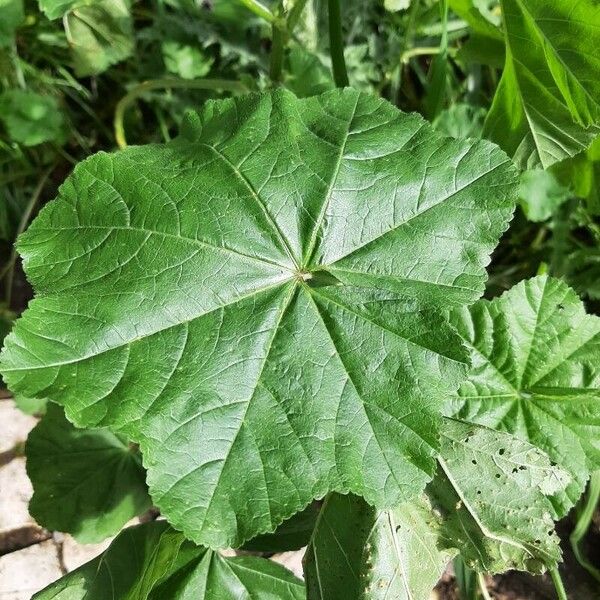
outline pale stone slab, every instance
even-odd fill
[[[276,554],[271,557],[271,560],[280,564],[288,569],[298,577],[303,579],[303,575],[302,560],[306,551],[306,547],[299,550],[280,553]]]
[[[95,558],[107,549],[114,538],[110,538],[98,544],[80,544],[73,539],[71,535],[65,535],[62,542],[63,564],[68,571],[71,571]]]
[[[26,440],[29,433],[37,423],[37,419],[20,411],[15,405],[13,400],[4,399],[0,401],[0,453],[11,450],[17,444]]]
[[[33,492],[31,483],[26,473],[25,462],[25,457],[19,457],[14,459],[4,466],[0,467],[0,532],[26,525],[34,522],[28,511],[28,504]]]
[[[62,576],[55,544],[52,540],[49,540],[0,557],[0,600],[30,600],[32,595]]]

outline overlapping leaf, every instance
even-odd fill
[[[303,583],[281,566],[265,559],[249,556],[226,558],[214,552],[192,544],[162,521],[149,523],[124,530],[104,553],[55,582],[34,596],[34,600],[166,600],[238,600],[242,598],[258,598],[266,600],[302,600],[305,596]]]
[[[332,495],[325,502],[305,558],[305,573],[308,600],[373,600],[391,598],[398,600],[428,600],[453,551],[437,550],[439,524],[426,500],[422,499],[409,503],[405,503],[391,511],[378,511],[355,496]]]
[[[573,481],[566,493],[557,495],[553,501],[558,514],[562,516],[579,496],[589,475],[589,470],[600,466],[600,318],[586,314],[583,304],[569,287],[559,280],[542,276],[521,283],[494,301],[480,301],[469,309],[456,311],[453,320],[459,332],[471,350],[473,367],[468,380],[461,385],[458,398],[453,402],[454,413],[460,418],[512,433],[544,450],[554,462],[571,474]]]
[[[565,488],[571,480],[566,472],[552,464],[547,455],[531,444],[506,433],[459,421],[446,420],[442,432],[442,441],[439,460],[440,470],[426,490],[433,504],[441,512],[442,522],[439,532],[440,547],[458,550],[468,566],[482,571],[495,572],[516,569],[540,572],[560,559],[559,539],[554,532],[554,512],[550,497]]]
[[[139,454],[128,446],[127,441],[105,430],[78,430],[67,421],[61,407],[50,402],[45,416],[29,435],[26,447],[27,471],[35,492],[30,502],[29,510],[38,523],[49,529],[72,533],[80,542],[87,543],[100,541],[119,532],[125,523],[151,506],[145,483],[145,474]]]
[[[600,132],[600,81],[597,75],[600,70],[600,56],[597,50],[600,45],[600,5],[594,0],[580,0],[576,2],[565,2],[561,0],[502,0],[506,46],[506,59],[503,74],[486,121],[484,136],[497,142],[523,167],[533,168],[539,166],[546,168],[586,149]]]
[[[119,428],[141,445],[153,499],[170,521],[193,539],[211,546],[235,545],[275,526],[329,490],[351,491],[384,508],[415,497],[434,473],[440,405],[464,378],[466,356],[457,336],[436,310],[471,303],[481,294],[489,255],[513,210],[517,176],[507,156],[488,142],[443,139],[417,115],[405,115],[382,100],[347,89],[300,101],[286,91],[211,103],[187,125],[184,136],[169,144],[96,155],[80,165],[18,243],[27,274],[38,295],[7,340],[1,370],[15,392],[59,401],[78,425]]]

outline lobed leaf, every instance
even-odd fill
[[[553,508],[549,496],[565,488],[570,479],[566,472],[553,465],[547,455],[534,446],[511,435],[468,423],[447,419],[444,423],[439,461],[440,471],[426,490],[432,503],[441,514],[442,522],[440,529],[439,544],[441,548],[457,549],[468,566],[481,571],[494,573],[514,569],[538,572],[560,560],[559,537],[554,533]]]
[[[60,109],[56,98],[18,89],[9,89],[0,94],[0,119],[12,140],[25,146],[34,146],[48,141],[52,141],[60,144],[65,141],[66,128],[64,116]]]
[[[48,403],[45,415],[29,435],[26,446],[27,472],[33,486],[34,493],[29,505],[30,512],[39,524],[51,530],[71,533],[82,543],[98,542],[119,532],[128,521],[147,510],[151,505],[145,482],[145,474],[139,454],[121,438],[106,430],[78,430],[66,420],[62,408],[53,403]]]
[[[469,309],[455,310],[452,320],[472,354],[472,369],[468,380],[461,385],[458,395],[452,402],[452,413],[459,418],[511,433],[543,450],[556,463],[571,475],[572,481],[565,494],[557,494],[553,501],[558,516],[563,516],[582,493],[590,471],[600,467],[600,318],[586,314],[583,304],[572,290],[560,280],[541,276],[520,283],[500,297],[490,301],[481,300]]]
[[[305,596],[303,584],[286,569],[266,559],[248,556],[227,558],[205,548],[195,546],[163,521],[159,521],[125,529],[100,556],[68,574],[33,596],[33,600],[162,600],[167,598],[171,600],[237,600],[241,598],[259,598],[266,600],[302,600]]]
[[[439,523],[432,513],[426,499],[418,499],[410,503],[405,503],[390,511],[378,511],[356,496],[334,494],[325,501],[304,560],[308,600],[373,600],[391,598],[398,600],[428,600],[453,551],[437,550]]]
[[[386,102],[350,89],[301,100],[284,91],[210,103],[186,125],[183,136],[171,143],[96,155],[80,164],[18,242],[27,275],[37,296],[6,341],[1,363],[3,376],[12,390],[30,397],[47,397],[65,406],[68,417],[81,427],[108,427],[141,444],[152,498],[166,517],[189,537],[211,547],[233,546],[269,530],[329,491],[352,492],[383,508],[417,497],[434,473],[441,405],[466,376],[466,353],[439,309],[471,303],[482,294],[488,257],[513,212],[517,173],[504,153],[488,142],[443,138],[418,116],[403,114]]]

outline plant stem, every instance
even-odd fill
[[[277,23],[273,23],[272,30],[272,43],[269,75],[272,83],[277,84],[281,82],[283,71],[283,64],[285,52],[285,47],[287,43],[287,30],[281,27]]]
[[[588,491],[582,508],[578,516],[576,524],[574,529],[570,536],[570,542],[575,556],[577,560],[596,580],[600,581],[600,570],[589,562],[584,555],[580,544],[587,532],[591,523],[597,505],[600,500],[600,471],[595,471],[591,476]]]
[[[558,600],[569,600],[565,590],[563,582],[557,567],[556,566],[549,569],[549,573],[551,577],[558,596]]]
[[[276,22],[277,20],[276,16],[265,6],[257,0],[239,0],[242,4],[259,17],[272,24]]]
[[[127,109],[139,96],[148,91],[156,89],[175,88],[202,89],[206,90],[227,91],[235,93],[243,93],[248,91],[245,85],[239,81],[211,79],[188,80],[173,78],[163,78],[165,79],[148,80],[133,87],[117,104],[114,117],[114,131],[117,144],[121,149],[127,146],[124,128],[124,115]]]
[[[492,599],[489,593],[485,579],[484,574],[480,572],[477,572],[477,580],[479,589],[482,596],[484,600],[492,600]]]
[[[328,10],[329,38],[330,50],[334,80],[337,87],[345,87],[349,85],[345,61],[341,16],[340,0],[328,0]]]
[[[42,175],[22,215],[16,232],[15,241],[25,229],[31,217],[31,215],[39,199],[48,178],[56,165],[51,165]],[[16,242],[13,246],[9,260],[1,275],[5,278],[5,285],[6,289],[5,296],[5,302],[8,308],[10,308],[12,297],[12,292],[14,276],[14,270],[17,257]]]

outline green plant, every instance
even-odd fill
[[[560,598],[566,597],[558,568],[562,554],[554,524],[579,503],[591,474],[600,470],[600,318],[585,307],[569,283],[588,298],[598,297],[588,266],[600,240],[594,196],[595,138],[600,131],[595,48],[600,10],[592,0],[582,0],[573,11],[564,1],[504,0],[489,12],[470,0],[401,3],[244,1],[211,5],[208,18],[188,3],[168,2],[140,17],[152,21],[135,39],[137,5],[40,2],[48,19],[63,17],[64,33],[48,20],[42,26],[64,37],[75,76],[98,75],[106,87],[127,68],[139,75],[113,103],[106,146],[89,137],[71,158],[66,122],[83,123],[57,99],[29,89],[5,91],[3,120],[12,148],[7,164],[45,169],[28,201],[18,202],[20,187],[10,193],[20,224],[6,210],[2,232],[8,241],[24,229],[49,177],[66,160],[77,164],[15,245],[36,296],[5,340],[0,364],[3,380],[23,407],[47,411],[27,441],[28,472],[35,490],[30,510],[39,523],[89,542],[105,539],[154,504],[166,520],[123,530],[104,554],[37,594],[36,599],[105,599],[110,585],[113,599],[192,598],[426,599],[452,559],[464,597],[486,596],[485,576],[513,569],[551,574]],[[305,547],[304,583],[263,557],[219,555],[227,547],[266,553]],[[143,65],[108,68],[133,53],[135,44],[148,44],[161,57],[162,71],[142,82]],[[598,497],[596,474],[572,541],[579,559],[594,575],[580,545]],[[46,77],[17,55],[14,78],[34,77],[38,88]],[[556,248],[584,253],[585,269],[565,264]],[[143,145],[127,147],[126,137],[139,136],[145,119],[156,125]],[[270,38],[270,53],[243,41],[249,32]],[[16,255],[7,262],[9,309]],[[369,27],[382,22],[390,34],[383,43]],[[86,88],[73,88],[78,101],[104,122],[87,104]],[[90,152],[116,143],[122,150]],[[199,44],[205,26],[214,38]],[[431,122],[400,109],[422,111]],[[133,109],[142,101],[152,114]]]

